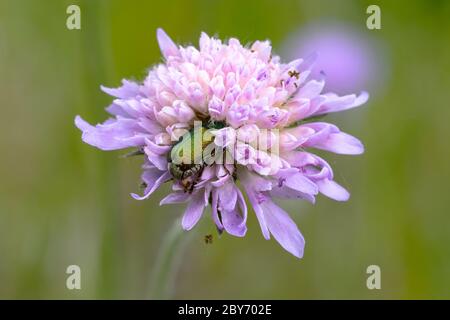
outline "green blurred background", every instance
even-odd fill
[[[179,1],[76,1],[0,0],[0,143],[0,298],[147,298],[152,265],[165,232],[183,211],[183,206],[158,207],[158,202],[168,190],[167,185],[146,201],[134,201],[128,193],[139,191],[140,159],[120,159],[121,152],[103,152],[82,143],[72,119],[79,114],[92,123],[103,121],[107,115],[104,109],[112,99],[98,89],[100,85],[118,86],[122,78],[143,79],[148,67],[161,60],[155,37],[156,27],[163,27],[176,41],[196,44],[201,30],[224,38],[235,36],[245,42],[260,39],[271,39],[276,52],[281,50],[287,37],[311,22],[333,20],[352,24],[369,39],[385,45],[389,77],[382,79],[383,93],[372,92],[372,98],[365,107],[328,118],[346,131],[360,138],[366,146],[366,154],[356,157],[325,155],[335,169],[336,179],[352,192],[350,201],[342,204],[320,196],[316,205],[294,202],[282,203],[298,224],[307,241],[304,259],[298,260],[283,250],[274,240],[264,241],[253,213],[249,216],[247,236],[243,239],[225,235],[218,237],[208,214],[191,233],[176,281],[175,298],[246,298],[267,299],[368,298],[450,298],[450,151],[448,139],[450,132],[450,1],[277,1],[273,0]],[[370,31],[365,27],[368,4],[379,4],[382,12],[382,30]],[[82,271],[82,290],[66,290],[66,266],[78,264]],[[381,266],[382,290],[368,290],[366,286],[366,267],[372,264]],[[70,3],[81,6],[81,30],[66,30],[66,8]],[[203,237],[211,232],[215,238],[213,244],[204,244]]]

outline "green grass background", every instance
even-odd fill
[[[204,217],[189,241],[176,282],[175,298],[258,298],[267,299],[368,298],[450,298],[450,124],[450,1],[296,1],[254,0],[198,1],[76,0],[68,1],[0,0],[0,298],[147,298],[152,264],[165,232],[183,211],[183,206],[158,207],[158,202],[168,190],[167,186],[142,203],[134,200],[128,194],[139,190],[140,159],[120,159],[121,152],[102,152],[82,143],[73,122],[75,115],[80,114],[90,122],[104,121],[110,98],[99,90],[100,84],[116,87],[122,78],[142,79],[148,67],[161,60],[155,37],[156,27],[162,27],[178,42],[196,44],[201,30],[224,38],[235,36],[243,42],[271,38],[275,52],[280,52],[286,38],[317,19],[351,23],[371,41],[382,41],[387,51],[388,77],[382,79],[383,94],[375,92],[365,108],[328,117],[344,130],[362,139],[366,147],[365,155],[357,157],[326,155],[335,169],[337,180],[351,191],[352,197],[348,203],[339,203],[320,196],[315,206],[298,202],[282,203],[298,224],[307,241],[304,259],[298,260],[284,251],[274,240],[264,241],[253,213],[249,217],[247,236],[242,239],[224,235],[219,238],[208,215]],[[366,9],[369,4],[379,4],[382,11],[382,30],[370,31],[365,28]],[[70,3],[81,6],[82,30],[73,32],[66,29],[66,8]],[[70,264],[80,265],[82,272],[82,290],[67,290],[65,269]],[[366,289],[366,267],[372,264],[380,265],[382,274],[382,290]],[[209,233],[214,233],[214,244],[206,245],[202,238]]]

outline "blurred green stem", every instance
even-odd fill
[[[172,298],[174,289],[174,284],[178,270],[180,266],[184,249],[191,235],[185,233],[181,226],[181,219],[177,219],[165,235],[155,261],[151,278],[150,299],[168,299]]]

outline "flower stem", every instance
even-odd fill
[[[186,246],[187,241],[190,237],[190,235],[185,233],[181,227],[180,219],[177,219],[165,235],[157,255],[153,269],[151,278],[150,299],[170,299],[173,295],[175,278],[181,263],[183,250]]]

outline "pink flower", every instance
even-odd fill
[[[170,182],[174,191],[161,200],[160,204],[188,203],[182,221],[182,228],[191,230],[202,216],[205,208],[211,206],[213,219],[219,231],[241,237],[245,235],[248,209],[244,197],[244,191],[258,219],[265,239],[269,239],[271,234],[288,251],[299,258],[303,256],[304,240],[296,225],[286,212],[276,205],[272,198],[296,198],[314,202],[318,193],[339,201],[347,201],[349,193],[333,180],[333,171],[326,161],[310,152],[314,148],[342,154],[360,154],[364,149],[359,140],[339,130],[336,126],[323,122],[309,122],[308,118],[357,107],[367,101],[368,94],[340,96],[330,93],[322,93],[324,80],[307,80],[313,61],[299,59],[286,64],[281,63],[279,57],[272,55],[269,41],[257,41],[250,47],[242,46],[237,39],[231,39],[226,43],[202,33],[198,49],[192,46],[183,47],[175,44],[162,29],[157,29],[157,39],[166,63],[155,66],[141,84],[124,80],[121,87],[115,89],[101,88],[116,99],[107,109],[112,117],[102,124],[92,126],[77,116],[74,123],[83,132],[82,141],[103,150],[137,148],[144,156],[142,180],[145,186],[144,195],[131,194],[135,199],[142,200],[147,198],[164,183]],[[238,187],[237,180],[243,188]]]

